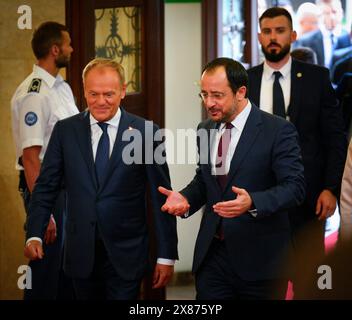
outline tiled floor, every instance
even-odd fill
[[[166,299],[169,300],[195,300],[195,290],[194,285],[189,285],[187,286],[168,286],[167,288],[166,295]]]

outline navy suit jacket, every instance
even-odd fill
[[[67,192],[67,214],[64,257],[64,268],[67,274],[73,277],[85,278],[91,273],[94,262],[95,240],[95,229],[98,227],[109,257],[119,276],[128,280],[139,279],[148,267],[148,240],[146,206],[146,190],[149,183],[153,212],[153,223],[155,230],[157,245],[157,258],[177,259],[177,238],[175,217],[161,212],[161,207],[166,199],[156,190],[159,185],[170,189],[170,181],[167,163],[159,165],[154,162],[146,164],[144,160],[145,149],[151,152],[157,149],[162,152],[158,142],[153,142],[152,136],[145,137],[156,131],[157,127],[150,122],[146,133],[146,121],[121,109],[122,112],[115,144],[109,161],[109,165],[104,182],[98,187],[95,171],[91,140],[89,113],[85,112],[58,122],[55,127],[32,195],[28,225],[27,238],[34,237],[42,238],[57,194],[63,181]],[[141,163],[125,164],[122,158],[123,149],[132,141],[123,141],[122,136],[126,130],[141,135],[142,149],[134,149],[136,159],[139,155],[142,159]]]
[[[295,42],[294,46],[297,47],[303,46],[305,47],[309,47],[315,51],[317,55],[318,64],[324,67],[325,63],[324,46],[323,40],[323,36],[322,32],[318,28],[318,30],[308,33],[303,36]],[[345,31],[339,37],[338,36],[334,51],[335,50],[347,47],[351,45],[350,35]]]
[[[250,281],[279,278],[283,275],[282,262],[283,254],[287,253],[290,247],[290,230],[287,209],[299,205],[304,198],[305,192],[303,170],[297,133],[293,125],[282,119],[264,112],[253,105],[233,156],[228,176],[226,189],[222,192],[215,178],[211,173],[210,161],[205,164],[199,164],[194,178],[188,186],[181,191],[190,203],[190,215],[206,205],[195,247],[193,269],[195,273],[200,268],[216,232],[220,217],[214,212],[212,207],[215,203],[234,199],[235,195],[231,189],[232,185],[246,189],[249,193],[258,212],[257,217],[253,217],[249,212],[235,218],[223,218],[224,237],[233,269],[241,278]],[[217,125],[211,120],[207,120],[198,126],[198,130],[203,129],[207,130],[210,137]],[[202,149],[204,145],[198,141],[199,152],[204,153],[210,151]]]
[[[339,84],[345,73],[351,73],[352,71],[352,51],[344,57],[337,61],[332,70],[332,82],[336,84]]]
[[[291,78],[291,86],[290,101],[288,109],[288,116],[298,131],[305,172],[305,179],[307,186],[307,204],[310,209],[309,213],[304,213],[315,217],[315,210],[316,202],[320,193],[325,189],[330,189],[339,199],[339,193],[347,149],[347,143],[341,109],[336,98],[334,90],[329,79],[329,73],[326,68],[292,59]],[[249,97],[255,104],[259,105],[263,67],[263,63],[248,70],[249,80]]]

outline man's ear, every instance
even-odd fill
[[[121,94],[121,99],[124,99],[126,95],[126,91],[127,87],[126,84],[124,84],[122,85]]]
[[[60,49],[58,45],[54,44],[54,46],[53,44],[50,50],[50,53],[54,56],[56,57],[59,56],[60,52]]]
[[[292,31],[291,36],[291,43],[295,42],[297,39],[297,32],[296,31]]]
[[[244,86],[242,86],[237,90],[236,95],[238,100],[241,101],[244,99],[245,99],[247,90],[248,89]]]

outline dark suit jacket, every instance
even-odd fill
[[[341,80],[342,79],[344,74],[347,73],[351,73],[352,71],[352,50],[351,52],[336,62],[332,70],[332,82],[337,85]]]
[[[344,48],[343,48],[335,50],[332,59],[332,64],[331,62],[332,70],[333,70],[339,62],[349,57],[351,57],[352,53],[352,45],[349,46]],[[332,80],[335,84],[337,82],[333,80],[333,77]],[[332,75],[334,74],[332,71]]]
[[[155,163],[145,164],[144,158],[145,150],[152,152],[158,145],[149,135],[158,128],[150,122],[149,133],[145,127],[146,121],[121,109],[122,113],[115,143],[109,163],[109,167],[103,184],[98,189],[92,150],[89,113],[85,112],[58,122],[54,128],[42,166],[41,172],[34,188],[30,209],[27,237],[43,237],[45,223],[47,222],[62,180],[64,181],[67,193],[67,213],[64,270],[72,277],[87,277],[93,269],[95,244],[95,230],[97,225],[111,261],[117,272],[123,279],[132,280],[140,278],[145,271],[148,263],[148,240],[146,206],[146,188],[149,183],[153,209],[153,220],[157,243],[157,258],[177,259],[176,217],[163,213],[160,209],[166,199],[156,190],[159,185],[170,188],[169,172],[167,164],[159,165]],[[131,142],[122,140],[124,131],[140,133],[143,149],[135,148],[135,159],[140,155],[143,160],[141,164],[125,164],[122,158],[123,148]]]
[[[206,204],[195,248],[193,267],[193,272],[197,272],[203,262],[215,234],[220,217],[214,212],[212,207],[215,203],[234,199],[235,195],[231,189],[232,185],[246,189],[249,193],[258,212],[256,219],[248,212],[236,218],[222,219],[226,245],[234,271],[243,279],[251,281],[278,278],[283,275],[282,264],[282,256],[290,246],[290,235],[287,209],[298,205],[305,197],[303,171],[297,133],[293,125],[282,119],[259,110],[257,107],[253,106],[232,159],[226,189],[222,192],[215,178],[211,173],[211,167],[210,162],[199,165],[195,176],[191,183],[180,192],[189,200],[191,215]],[[198,130],[205,129],[211,134],[217,125],[212,121],[208,120],[198,125]],[[204,145],[198,143],[199,152],[209,152],[208,148],[202,149]]]
[[[342,117],[342,113],[329,79],[329,73],[326,68],[292,59],[290,105],[289,103],[288,114],[291,122],[295,125],[298,132],[302,153],[305,172],[305,179],[307,186],[307,195],[306,199],[311,210],[309,214],[315,217],[315,209],[317,198],[323,189],[330,189],[339,199],[339,193],[344,166],[347,149],[347,144]],[[249,97],[255,104],[259,105],[263,64],[261,64],[248,70],[249,80]]]
[[[352,72],[347,72],[343,74],[343,75],[337,86],[336,91],[336,93],[339,99],[342,110],[344,122],[345,124],[345,129],[348,133],[350,130],[351,123],[352,117]]]
[[[301,37],[294,45],[296,47],[304,46],[305,47],[309,47],[315,51],[317,55],[318,65],[324,66],[325,59],[324,50],[323,37],[322,33],[319,29],[308,33]],[[337,38],[337,41],[335,46],[335,50],[347,47],[351,45],[350,35],[344,30],[344,33]]]

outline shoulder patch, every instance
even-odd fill
[[[37,113],[32,112],[28,112],[25,116],[25,121],[26,125],[31,126],[32,126],[37,122],[38,118],[36,114]]]
[[[27,93],[34,92],[35,92],[39,93],[41,85],[42,79],[38,78],[34,78],[31,83],[28,89]]]

